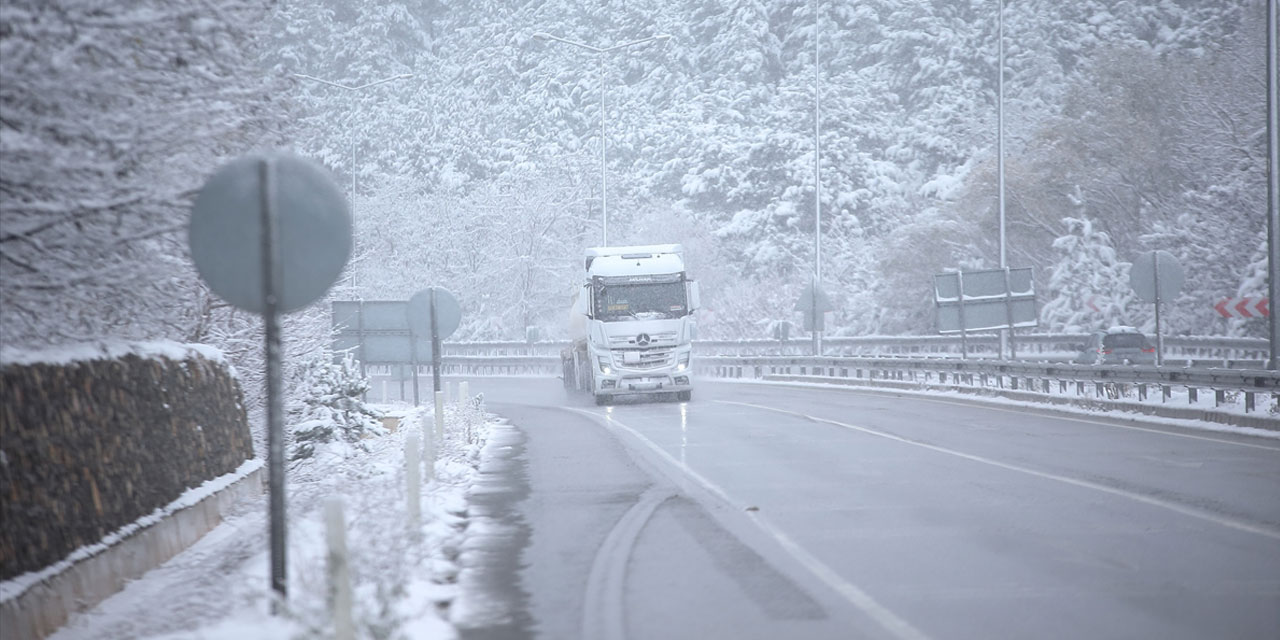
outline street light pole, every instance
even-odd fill
[[[395,75],[361,85],[353,86],[327,80],[305,74],[293,73],[295,77],[313,81],[326,85],[352,92],[358,92],[379,85],[397,80],[409,79],[415,76],[408,73]],[[354,127],[351,137],[351,181],[349,203],[352,216],[354,219],[357,186],[356,145]],[[350,271],[350,284],[354,289],[355,283],[355,271],[353,267]],[[362,361],[362,375],[364,365]]]
[[[358,92],[365,89],[392,81],[413,78],[414,74],[399,74],[361,85],[353,86],[327,80],[304,74],[294,73],[293,76],[321,83],[330,86],[354,92]],[[354,215],[356,192],[356,146],[355,137],[353,132],[351,143],[351,191],[349,199],[353,215]]]
[[[815,198],[814,206],[815,218],[814,243],[815,251],[814,258],[813,305],[811,310],[813,327],[812,348],[815,356],[821,356],[822,352],[819,314],[825,312],[819,308],[818,293],[822,278],[821,263],[821,160],[820,133],[821,129],[820,92],[820,47],[819,0],[813,0],[814,24],[814,164]]]
[[[1004,0],[999,0],[998,19],[998,75],[997,140],[999,241],[999,267],[1008,271],[1007,253],[1005,191],[1004,119],[1003,115],[1004,97],[1004,72],[1005,74],[1003,24]],[[1013,326],[1000,330],[1000,358],[1004,358],[1007,352],[1012,360],[1013,355],[1009,338]]]
[[[1276,75],[1280,73],[1277,44],[1280,17],[1279,0],[1267,0],[1267,98],[1268,116],[1267,127],[1268,149],[1268,214],[1267,239],[1268,299],[1268,323],[1269,350],[1268,369],[1277,370],[1280,346],[1280,321],[1277,317],[1277,298],[1280,293],[1280,223],[1280,151],[1280,121],[1277,116],[1280,100]]]
[[[607,246],[607,192],[606,135],[607,128],[604,54],[655,41],[664,41],[673,37],[668,34],[660,34],[608,47],[597,47],[555,36],[545,32],[536,32],[531,35],[539,40],[551,40],[578,47],[597,54],[600,91],[600,161],[601,189],[601,223],[602,233],[601,246]]]

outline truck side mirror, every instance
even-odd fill
[[[591,291],[589,286],[583,286],[578,292],[574,299],[572,307],[572,312],[576,314],[583,315],[591,317]]]
[[[700,301],[699,286],[697,281],[687,281],[688,297],[688,305],[690,313],[700,308]]]

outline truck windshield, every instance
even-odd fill
[[[683,281],[658,283],[600,285],[596,288],[595,301],[597,318],[607,322],[629,320],[673,319],[686,315],[685,287]]]

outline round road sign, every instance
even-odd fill
[[[454,296],[447,290],[439,287],[429,287],[418,292],[409,300],[406,311],[411,330],[419,336],[431,337],[431,291],[435,291],[437,335],[441,341],[454,333],[460,324],[461,312],[459,304]]]
[[[1172,301],[1180,291],[1184,282],[1184,273],[1176,257],[1167,251],[1160,250],[1143,253],[1136,257],[1130,269],[1130,284],[1137,295],[1145,302],[1155,302],[1158,296],[1162,302]],[[1157,275],[1159,288],[1157,293]]]
[[[337,279],[349,258],[352,246],[352,221],[342,192],[321,166],[290,154],[276,153],[241,157],[223,166],[206,183],[196,198],[190,221],[189,240],[192,258],[200,275],[215,293],[236,307],[258,313],[265,311],[262,255],[263,235],[263,165],[268,162],[275,219],[275,251],[279,261],[278,312],[296,311],[321,297]]]

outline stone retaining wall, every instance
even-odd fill
[[[153,342],[112,356],[107,352],[66,362],[40,362],[38,357],[0,363],[0,523],[0,581],[56,564],[78,548],[99,543],[104,537],[172,502],[188,489],[233,471],[254,454],[240,389],[227,364],[208,355],[208,349]]]

